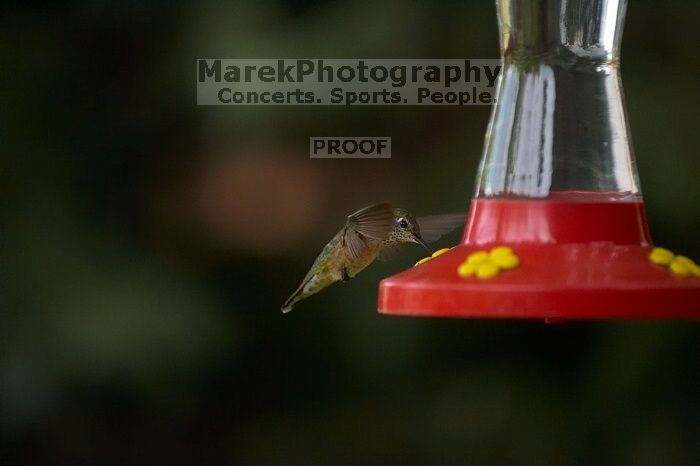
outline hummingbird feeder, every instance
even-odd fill
[[[502,69],[497,96],[488,127],[474,196],[460,245],[380,283],[378,308],[380,313],[398,315],[485,318],[534,318],[552,322],[579,319],[700,318],[700,267],[686,257],[652,246],[633,156],[619,72],[619,51],[627,0],[496,0],[501,40]]]

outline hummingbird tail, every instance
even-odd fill
[[[293,304],[291,296],[283,305],[281,308],[282,313],[286,313],[285,314],[291,311],[293,307]]]
[[[290,312],[295,304],[302,299],[301,295],[306,284],[304,281],[285,302],[281,308],[281,311],[286,314]]]
[[[293,306],[298,302],[318,292],[338,279],[337,277],[329,280],[319,280],[318,275],[310,273],[302,283],[286,301],[281,308],[283,313],[287,313],[291,311]]]

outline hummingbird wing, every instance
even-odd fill
[[[396,242],[385,246],[382,248],[377,257],[377,259],[384,262],[389,261],[393,259],[398,255],[400,248],[401,243]]]
[[[381,203],[365,207],[348,216],[346,226],[365,236],[379,240],[383,240],[388,239],[392,231],[394,222],[393,209],[388,203]]]
[[[420,234],[423,240],[429,243],[435,242],[442,236],[459,227],[464,227],[466,220],[466,213],[452,213],[450,214],[446,214],[430,216],[420,217],[416,219],[419,227]]]
[[[362,236],[375,240],[380,241],[390,238],[394,223],[393,208],[387,203],[382,203],[365,207],[350,215],[347,220],[345,229],[344,239],[351,257],[357,259],[362,253],[367,248]]]

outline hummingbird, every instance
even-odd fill
[[[368,266],[376,259],[387,260],[393,257],[402,243],[417,243],[432,253],[427,243],[433,242],[446,233],[464,225],[466,218],[466,213],[459,213],[413,218],[406,209],[393,207],[386,202],[365,207],[348,216],[344,226],[326,245],[316,259],[300,285],[284,304],[281,309],[284,314],[290,312],[296,303],[318,292],[337,281],[348,281]]]

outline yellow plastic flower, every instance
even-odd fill
[[[691,268],[686,263],[675,261],[671,263],[669,269],[675,274],[684,277],[689,277],[692,273]]]
[[[647,258],[653,263],[661,266],[668,267],[671,272],[678,276],[685,277],[695,276],[700,278],[700,267],[694,261],[687,257],[682,255],[676,255],[668,249],[658,247],[654,247]]]
[[[415,265],[416,266],[420,265],[432,259],[432,257],[426,257],[424,258],[419,260]]]
[[[500,272],[499,266],[491,262],[485,262],[478,265],[476,273],[477,277],[481,279],[488,279],[496,277]]]
[[[434,252],[431,256],[427,257],[424,258],[418,261],[414,266],[417,266],[422,264],[430,260],[431,259],[441,255],[453,248],[443,248]]]
[[[431,257],[433,257],[433,258],[443,254],[451,249],[452,248],[443,248],[434,252]]]
[[[460,277],[465,278],[471,277],[475,274],[477,270],[477,266],[473,264],[471,264],[467,262],[464,262],[458,267],[457,272]]]
[[[669,250],[664,248],[656,247],[650,252],[649,256],[649,260],[654,263],[658,265],[662,265],[666,266],[670,265],[674,258],[674,254]]]
[[[467,258],[467,262],[471,264],[477,265],[487,261],[489,260],[489,256],[488,252],[484,251],[477,251],[475,252],[470,254]]]
[[[504,270],[514,269],[520,265],[520,259],[509,246],[496,246],[489,251],[483,250],[475,251],[468,256],[465,261],[460,264],[457,270],[458,277],[467,278],[475,276],[480,279],[490,279],[496,277]]]

